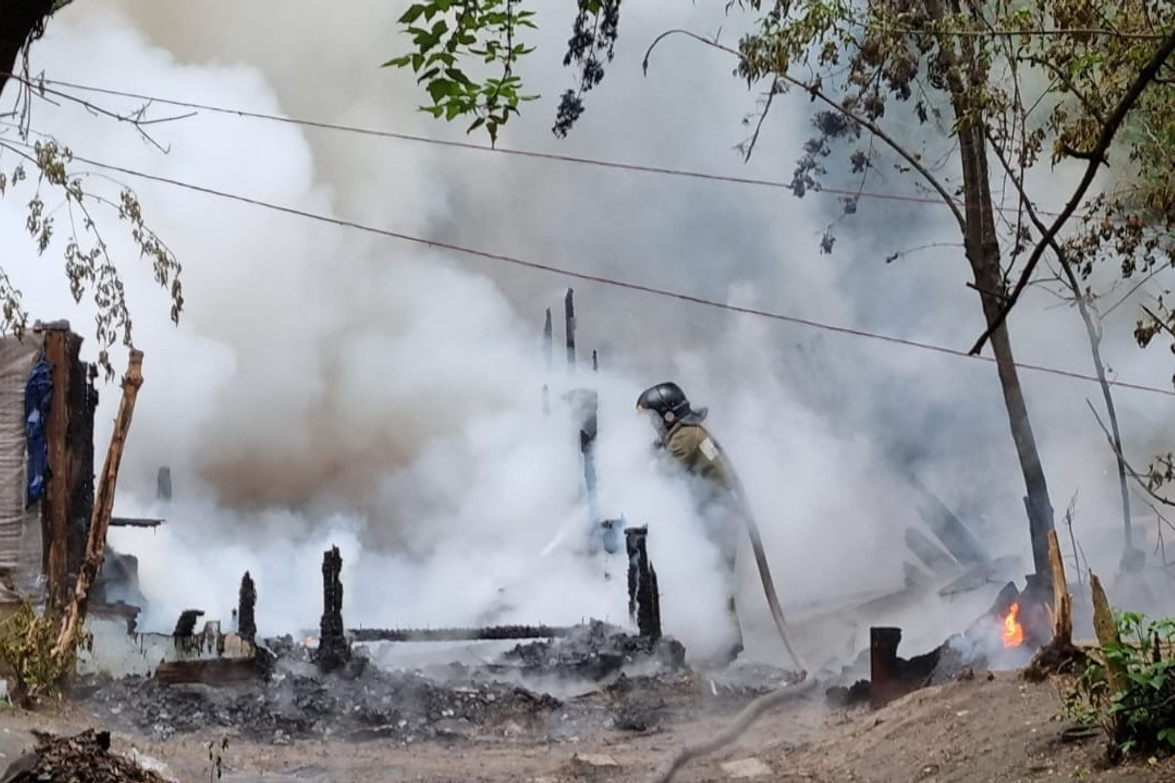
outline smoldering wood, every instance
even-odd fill
[[[251,642],[255,640],[257,631],[256,627],[255,610],[257,596],[255,584],[250,574],[247,570],[241,580],[237,613],[238,633],[241,637]]]
[[[877,709],[907,694],[926,686],[934,672],[941,656],[942,647],[908,660],[900,658],[897,653],[902,634],[901,628],[893,627],[870,627],[870,704],[873,709]]]
[[[156,499],[160,501],[170,501],[172,498],[172,476],[170,467],[166,466],[160,466],[157,472],[157,486]]]
[[[574,303],[574,290],[569,288],[565,296],[564,306],[565,314],[565,335],[567,358],[569,368],[574,368],[576,363],[576,323]]]
[[[1072,597],[1068,591],[1058,539],[1055,530],[1048,533],[1050,562],[1054,592],[1052,639],[1038,650],[1022,675],[1029,681],[1043,681],[1053,674],[1083,670],[1087,662],[1087,654],[1074,644],[1072,638],[1073,623],[1072,612]]]
[[[637,622],[639,635],[654,641],[661,637],[661,622],[659,602],[659,592],[655,570],[647,554],[647,526],[629,528],[625,529],[626,547],[629,561],[628,576],[629,608],[630,616]]]
[[[321,671],[328,672],[342,668],[351,658],[351,650],[346,638],[342,614],[343,596],[343,586],[341,582],[342,558],[337,546],[333,546],[324,553],[322,569],[324,610],[321,618],[319,644],[315,657],[316,663]]]
[[[352,642],[357,643],[388,642],[444,642],[467,641],[494,641],[551,638],[564,638],[572,635],[576,629],[572,627],[556,627],[541,625],[534,626],[524,625],[506,625],[471,628],[401,629],[385,629],[365,628],[353,629],[347,632]]]
[[[111,517],[110,524],[111,527],[148,528],[155,528],[166,524],[166,520],[162,519],[123,517]]]
[[[204,610],[194,609],[186,609],[181,612],[173,631],[173,637],[180,638],[194,637],[196,625],[200,617],[205,615]]]

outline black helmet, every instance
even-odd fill
[[[700,423],[706,417],[707,409],[703,408],[697,411],[692,410],[686,395],[676,383],[664,382],[646,389],[638,398],[636,405],[637,410],[653,412],[668,428],[679,422],[690,424]]]

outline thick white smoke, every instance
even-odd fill
[[[900,586],[905,551],[900,534],[917,519],[902,473],[908,468],[952,505],[980,522],[993,554],[1028,555],[1021,485],[993,366],[594,286],[577,287],[582,348],[600,348],[604,371],[591,379],[545,371],[538,346],[543,309],[560,303],[565,282],[146,182],[127,180],[185,267],[186,311],[179,329],[166,323],[166,301],[115,226],[103,229],[127,276],[146,376],[124,466],[119,513],[165,513],[170,525],[160,532],[118,531],[113,543],[137,554],[154,627],[167,627],[180,609],[195,605],[227,620],[244,569],[257,578],[262,633],[293,632],[318,623],[321,552],[334,542],[343,550],[348,625],[443,625],[498,621],[563,623],[594,616],[625,622],[623,580],[563,546],[541,557],[552,537],[586,523],[574,424],[559,411],[544,419],[538,390],[551,381],[554,395],[588,382],[601,392],[601,509],[649,525],[666,630],[701,655],[723,643],[720,574],[683,486],[652,467],[647,425],[632,414],[641,387],[673,377],[710,413],[709,423],[732,456],[754,504],[786,604]],[[809,318],[964,347],[980,332],[979,310],[959,248],[944,244],[884,264],[893,250],[959,240],[942,207],[865,200],[829,258],[816,254],[820,236],[839,208],[832,198],[581,167],[340,134],[208,113],[149,127],[167,155],[124,126],[72,105],[36,105],[33,123],[88,157],[295,208]],[[34,48],[34,65],[51,77],[170,98],[455,138],[462,128],[432,125],[413,110],[420,99],[409,76],[375,67],[405,43],[393,34],[401,3],[335,9],[327,20],[308,2],[170,4],[109,0],[68,7]],[[721,10],[632,4],[622,21],[623,46],[569,141],[552,139],[553,98],[573,76],[554,67],[570,18],[548,10],[528,80],[546,96],[507,127],[505,144],[656,165],[743,173],[731,148],[748,134],[738,121],[754,102],[729,76],[729,63],[682,40],[666,42],[646,80],[638,67],[645,43],[664,27],[716,30]],[[1118,546],[1110,454],[1084,405],[1096,386],[1025,373],[1025,385],[1058,512],[1080,487],[1079,532],[1092,561],[1116,564]],[[1087,352],[1077,315],[1032,296],[1012,319],[1019,359],[1088,372]],[[755,175],[787,179],[807,132],[807,102],[781,99],[751,164]],[[68,317],[84,329],[89,310],[71,306],[52,255],[6,266],[40,318]],[[1107,322],[1105,350],[1122,378],[1163,384],[1169,369],[1129,344],[1130,307]],[[1135,392],[1118,395],[1127,435],[1150,432],[1166,403]],[[0,236],[5,258],[29,258],[20,200],[0,201]],[[744,616],[769,628],[749,557],[743,557]],[[166,510],[153,505],[155,467],[172,465],[177,498]],[[105,386],[96,445],[101,460],[118,393]],[[959,616],[948,608],[926,622],[930,636],[958,630]],[[880,173],[869,189],[910,193],[908,181]],[[108,108],[128,111],[139,104],[102,98]]]

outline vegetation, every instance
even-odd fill
[[[0,622],[0,661],[11,669],[12,680],[15,684],[11,695],[14,703],[27,708],[43,702],[59,699],[76,666],[76,653],[78,649],[92,649],[92,636],[87,632],[79,636],[76,648],[60,655],[53,652],[60,633],[60,621],[54,612],[39,614],[29,601],[24,600],[12,614]]]
[[[109,380],[115,377],[108,350],[118,341],[128,347],[133,345],[132,317],[127,305],[122,274],[104,234],[107,225],[120,222],[141,256],[151,264],[155,281],[171,295],[171,320],[177,323],[183,308],[181,265],[167,246],[147,224],[141,204],[133,190],[123,187],[115,197],[104,194],[101,188],[88,188],[88,172],[76,167],[70,149],[55,138],[33,129],[32,108],[37,99],[83,104],[94,113],[106,113],[93,106],[17,73],[26,72],[29,47],[42,35],[50,16],[70,0],[20,0],[17,10],[7,9],[0,22],[0,97],[15,96],[5,124],[16,131],[15,136],[0,138],[0,154],[14,162],[9,166],[0,165],[0,198],[20,198],[27,205],[26,230],[39,256],[56,247],[61,249],[66,279],[74,302],[79,302],[88,294],[95,308],[95,333],[99,362]],[[23,334],[30,324],[21,288],[11,265],[0,261],[0,334]],[[133,124],[145,137],[138,115],[108,115],[112,118]],[[66,222],[64,243],[58,242],[59,218],[61,214]],[[16,67],[19,58],[25,66]]]
[[[1119,640],[1103,644],[1099,658],[1093,659],[1066,696],[1066,707],[1069,717],[1082,723],[1102,726],[1109,741],[1112,758],[1175,752],[1175,619],[1150,620],[1140,614],[1125,612],[1115,614]]]

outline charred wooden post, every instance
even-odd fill
[[[627,554],[629,561],[628,576],[629,614],[637,623],[640,635],[653,641],[661,638],[661,621],[659,609],[659,595],[656,574],[647,553],[647,526],[625,529]]]
[[[70,485],[71,489],[70,520],[67,550],[67,588],[75,583],[83,565],[95,496],[94,437],[94,417],[98,402],[98,394],[94,383],[97,376],[96,366],[80,360],[80,348],[83,341],[79,335],[69,333],[70,358],[70,375],[69,396],[70,416],[67,431],[67,448],[71,455]]]
[[[567,358],[569,368],[574,369],[576,362],[576,324],[574,304],[574,290],[569,288],[566,293],[564,305],[565,313],[565,331]]]
[[[897,653],[902,634],[901,629],[893,627],[870,627],[870,704],[873,709],[877,709],[907,694],[926,686],[941,657],[941,648],[909,660],[901,659]]]
[[[342,616],[343,588],[341,581],[342,557],[336,545],[325,552],[322,564],[324,609],[321,619],[319,645],[316,656],[316,663],[321,671],[326,672],[337,670],[350,661],[351,651],[345,636],[345,629]]]
[[[172,477],[170,467],[166,466],[162,466],[158,468],[157,477],[157,490],[156,497],[157,501],[169,502],[172,498]]]
[[[87,529],[94,500],[93,439],[93,418],[98,396],[93,384],[94,368],[80,360],[81,337],[71,331],[69,321],[57,321],[48,324],[36,323],[34,332],[43,335],[44,358],[49,363],[51,389],[48,415],[45,426],[48,465],[42,506],[43,568],[47,578],[47,596],[52,606],[61,607],[68,601],[73,578],[79,572],[86,545]]]
[[[599,368],[598,352],[594,349],[592,352],[592,366],[593,372],[598,372]]]
[[[256,635],[255,607],[257,595],[254,583],[249,572],[247,570],[242,578],[239,591],[239,600],[237,613],[238,627],[238,634],[243,638],[251,642],[255,641]]]
[[[553,359],[553,336],[552,313],[551,308],[547,307],[545,313],[545,319],[543,333],[543,350],[544,362],[547,370],[551,370]]]
[[[44,433],[48,446],[48,469],[42,508],[42,526],[44,542],[43,568],[47,578],[47,598],[52,606],[61,607],[66,603],[68,590],[69,502],[70,493],[71,455],[68,448],[70,359],[68,322],[59,322],[45,326],[44,343],[45,358],[50,364],[51,389],[49,411]]]

